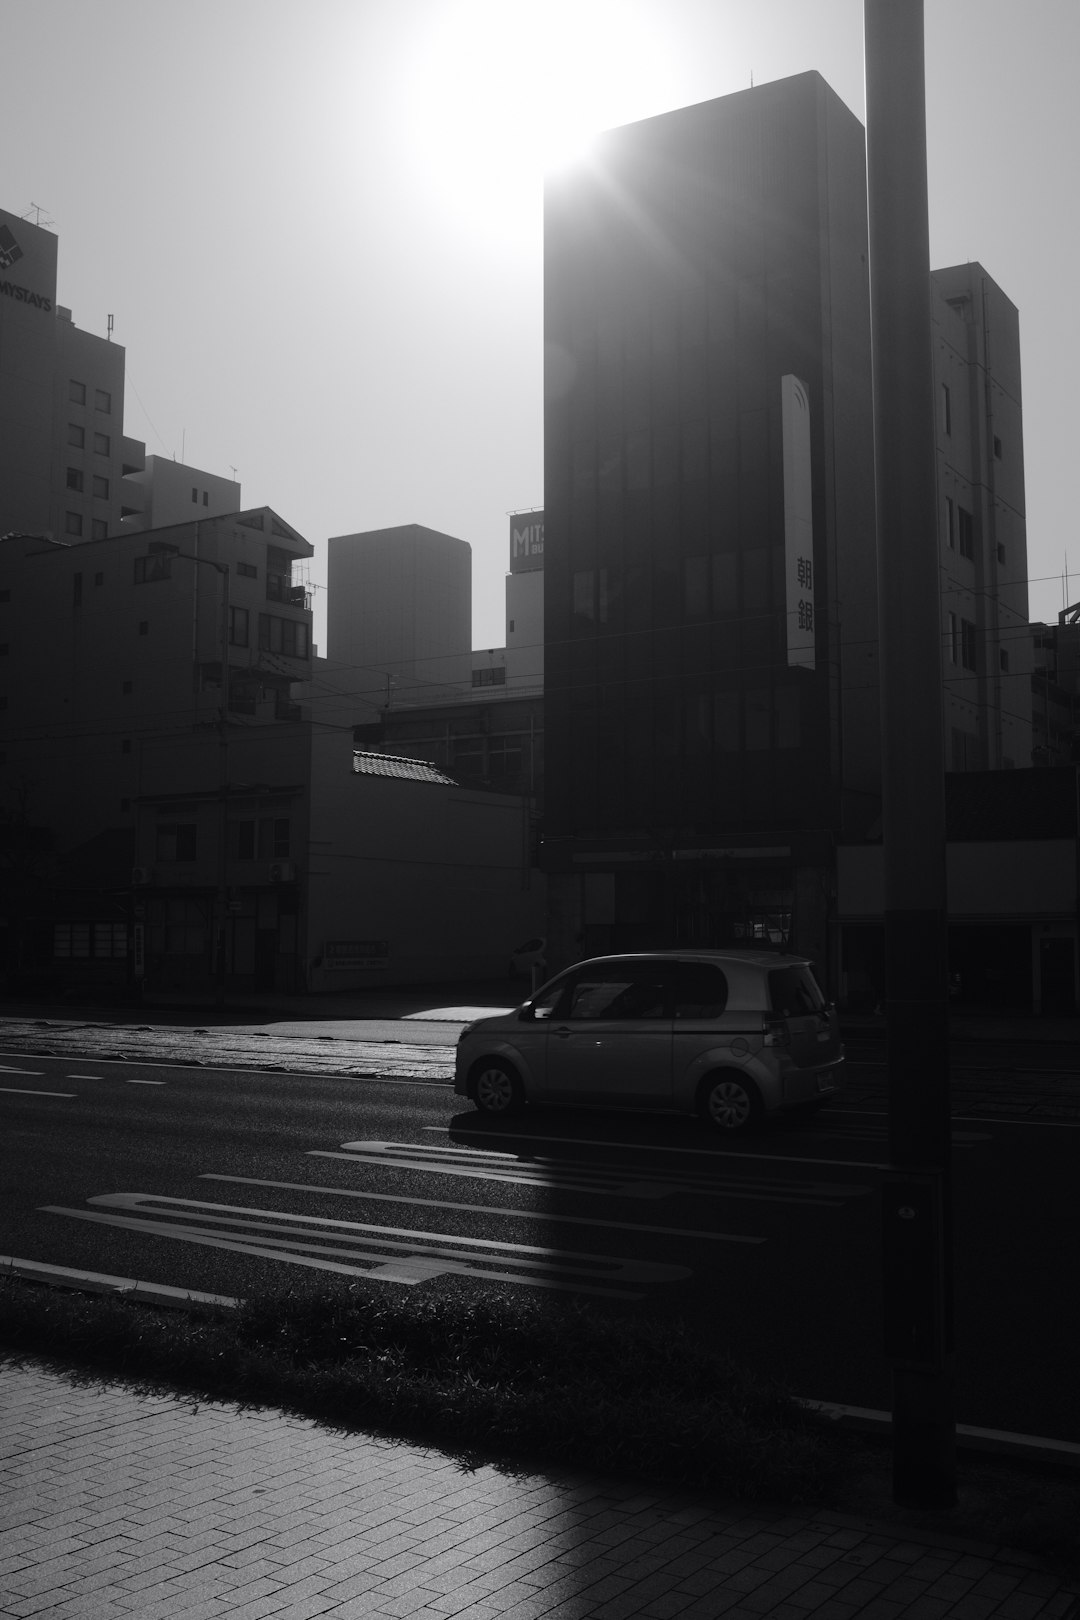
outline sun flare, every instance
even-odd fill
[[[429,178],[443,205],[458,218],[491,222],[538,209],[543,173],[586,158],[593,137],[603,129],[662,109],[666,78],[664,43],[625,0],[448,0],[426,27],[409,70],[403,111],[415,160]]]

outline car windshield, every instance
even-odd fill
[[[780,1016],[795,1017],[819,1012],[825,1009],[825,999],[808,964],[798,964],[770,970],[768,976],[771,1011]]]

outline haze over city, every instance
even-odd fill
[[[80,327],[126,346],[126,430],[156,453],[241,481],[245,505],[268,503],[315,545],[311,583],[325,583],[327,536],[415,521],[466,539],[473,547],[474,645],[502,644],[508,512],[542,505],[542,179],[545,163],[576,161],[589,132],[816,68],[860,119],[864,116],[861,0],[578,0],[575,4],[480,0],[314,0],[301,11],[278,0],[140,0],[8,0],[4,15],[6,157],[2,205],[57,232],[60,244],[59,297]],[[1080,253],[1080,227],[1068,182],[1079,154],[1073,76],[1080,53],[1080,10],[1069,0],[926,0],[927,102],[932,264],[979,260],[1021,311],[1031,618],[1051,619],[1080,589],[1070,484],[1080,317],[1060,286]],[[316,592],[316,641],[324,642],[325,593]]]

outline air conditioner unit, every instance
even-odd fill
[[[141,867],[133,867],[131,875],[131,883],[133,887],[144,886],[150,884],[153,879],[153,874],[152,869]]]
[[[271,863],[269,867],[269,882],[274,883],[289,883],[295,881],[295,864],[290,861],[283,860]]]

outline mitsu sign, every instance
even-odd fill
[[[516,573],[533,570],[542,570],[544,565],[544,510],[512,514],[510,520],[510,573]]]

